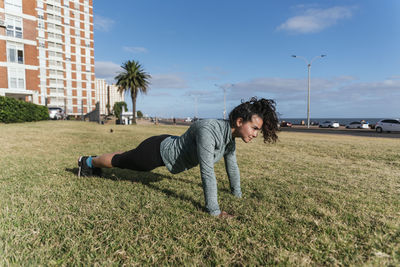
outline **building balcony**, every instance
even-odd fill
[[[58,79],[64,79],[64,75],[56,74],[49,74],[48,76],[49,78]]]
[[[63,66],[51,65],[49,65],[47,69],[52,70],[64,70]]]
[[[66,98],[64,94],[65,93],[57,92],[50,92],[50,94],[48,94],[48,97],[63,98],[63,99]]]

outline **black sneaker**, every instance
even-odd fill
[[[92,176],[95,176],[102,177],[102,169],[97,167],[90,168],[92,169]],[[92,159],[98,156],[96,155],[92,155],[92,157],[91,155]]]
[[[86,162],[86,161],[88,157],[86,156],[81,156],[80,158],[79,156],[78,163],[79,168],[78,173],[78,177],[92,176],[93,174],[93,169],[88,166]]]
[[[91,168],[87,165],[86,161],[88,157],[86,156],[81,156],[78,160],[78,164],[79,168],[78,173],[78,177],[95,176],[100,176],[102,175],[102,171],[101,168],[96,168],[98,167],[92,168]],[[92,156],[92,158],[95,157],[97,156]]]

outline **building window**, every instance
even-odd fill
[[[22,0],[5,0],[4,3],[6,12],[7,11],[13,11],[19,13],[23,12],[22,11]]]
[[[6,22],[7,36],[19,38],[22,38],[22,19],[17,17],[7,16],[6,17]]]
[[[38,28],[43,29],[45,28],[45,24],[44,21],[40,21],[39,19],[38,24]]]
[[[48,36],[49,38],[53,38],[58,40],[62,40],[62,35],[60,34],[48,32]]]
[[[57,79],[51,78],[50,80],[49,78],[49,83],[51,87],[63,87],[64,83],[65,82],[61,79]]]
[[[24,89],[25,87],[25,70],[22,68],[13,68],[9,67],[8,69],[9,87],[9,88],[13,88]]]
[[[24,62],[24,58],[23,45],[21,44],[13,44],[7,43],[7,54],[8,62],[18,63],[23,64]]]
[[[59,52],[51,51],[49,49],[48,53],[49,57],[56,57],[62,59],[63,59],[63,54]]]
[[[39,42],[39,47],[44,48],[45,48],[45,41],[40,39],[38,42]]]
[[[62,61],[52,60],[48,60],[50,68],[51,67],[63,67],[63,63]]]

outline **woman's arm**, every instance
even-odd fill
[[[211,132],[204,128],[200,128],[198,132],[196,137],[197,149],[197,153],[200,166],[200,171],[205,200],[205,205],[207,210],[211,215],[218,216],[221,212],[218,204],[217,187],[217,183],[215,174],[214,169],[214,160],[215,140]]]
[[[225,165],[226,171],[228,175],[229,181],[230,183],[231,193],[237,197],[241,197],[242,193],[241,191],[240,180],[240,173],[239,168],[237,164],[235,149],[235,144],[234,144],[229,148],[224,156]]]

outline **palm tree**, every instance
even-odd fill
[[[133,115],[133,124],[136,124],[136,99],[139,91],[142,93],[146,94],[149,87],[151,75],[147,74],[142,67],[138,62],[134,60],[130,61],[129,60],[120,67],[124,70],[118,74],[115,78],[117,81],[116,85],[118,86],[118,92],[121,93],[130,92],[131,97],[132,101]]]

